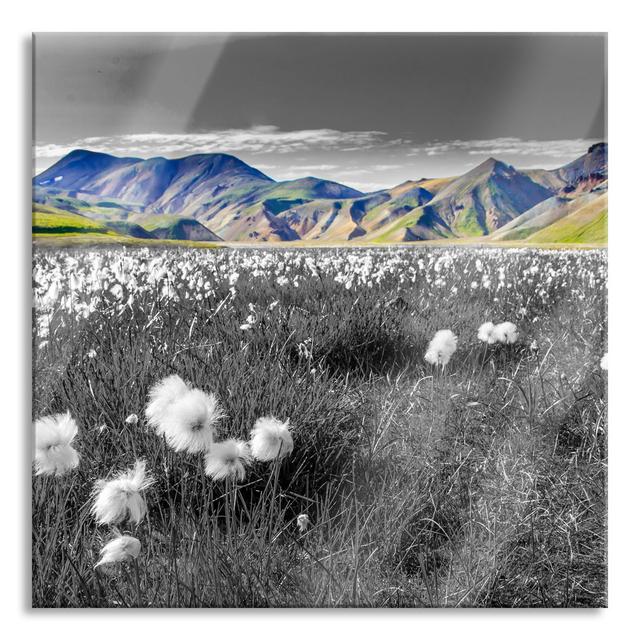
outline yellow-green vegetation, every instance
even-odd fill
[[[265,243],[258,244],[250,241],[238,242],[224,241],[216,242],[180,240],[134,238],[115,234],[79,233],[36,233],[32,236],[34,244],[43,247],[49,246],[56,247],[100,245],[116,245],[137,246],[210,248],[229,247],[265,247]],[[579,243],[563,242],[488,241],[481,238],[443,238],[423,242],[419,241],[409,242],[396,241],[392,243],[399,248],[406,247],[430,246],[437,247],[456,246],[510,248],[531,248],[561,250],[587,250],[607,247],[607,242],[600,241]],[[319,249],[336,247],[373,248],[392,241],[384,238],[361,241],[334,240],[318,241],[310,241],[302,240],[283,243],[270,243],[266,245],[272,248],[311,249]]]
[[[79,214],[73,213],[45,205],[34,205],[32,216],[32,228],[33,234],[79,234],[83,233],[98,234],[117,236],[118,234],[100,222]]]
[[[402,241],[404,237],[404,230],[416,224],[422,215],[422,210],[418,210],[416,209],[398,219],[395,223],[385,227],[383,232],[372,240],[376,243],[395,242]]]
[[[608,209],[600,210],[589,207],[585,207],[574,213],[533,234],[529,238],[529,242],[536,243],[607,243],[608,235]]]
[[[115,245],[138,246],[174,246],[212,248],[220,246],[218,242],[177,239],[142,238],[129,235],[127,231],[136,227],[136,223],[125,221],[111,222],[92,219],[80,214],[59,209],[50,205],[34,204],[32,220],[32,238],[35,243],[42,246]],[[155,229],[170,227],[184,220],[179,216],[148,216],[141,219],[140,226],[151,232]],[[186,218],[189,223],[197,224],[194,220]]]
[[[119,235],[113,231],[105,234],[95,233],[34,233],[32,237],[34,244],[41,247],[60,247],[104,245],[151,247],[177,247],[211,249],[219,248],[223,244],[215,242],[184,240],[139,238]]]
[[[473,208],[467,208],[458,215],[454,229],[459,235],[471,237],[477,237],[485,234],[485,230],[480,225],[478,221],[478,212]]]
[[[69,246],[93,244],[121,244],[129,246],[178,246],[208,248],[216,248],[222,246],[252,246],[251,242],[218,242],[172,239],[135,238],[118,232],[101,221],[46,205],[33,204],[33,241],[40,245]],[[496,241],[483,236],[460,238],[446,237],[435,227],[430,230],[434,237],[424,242],[438,246],[448,245],[557,248],[561,249],[602,247],[607,245],[607,226],[608,210],[595,202],[549,226],[522,238],[508,236],[505,240]],[[287,242],[286,246],[299,247],[353,246],[363,247],[391,243],[402,245],[415,246],[416,242],[404,242],[404,230],[415,225],[423,213],[421,208],[404,215],[378,235],[374,231],[367,239],[346,241],[336,240],[310,241],[306,240]],[[148,216],[136,215],[130,219],[150,232],[173,225],[185,219],[180,216]]]
[[[139,215],[131,218],[131,220],[137,223],[145,229],[149,231],[170,226],[186,218],[176,215]]]

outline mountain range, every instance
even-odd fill
[[[607,143],[593,144],[584,155],[558,169],[518,169],[491,157],[461,176],[409,180],[392,188],[366,193],[336,182],[310,177],[278,182],[232,155],[215,153],[193,155],[178,159],[121,157],[79,149],[71,152],[33,179],[33,235],[92,233],[127,238],[238,242],[296,241],[337,243],[350,241],[388,243],[473,238],[492,241],[587,243],[607,243],[608,194]]]

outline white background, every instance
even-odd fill
[[[121,632],[133,637],[170,638],[195,634],[214,639],[233,636],[266,638],[347,637],[363,638],[447,637],[528,639],[628,637],[638,633],[640,564],[638,479],[640,472],[638,441],[640,389],[638,361],[640,254],[640,146],[638,142],[638,54],[640,36],[631,3],[554,0],[530,2],[475,0],[432,3],[395,0],[376,9],[370,2],[327,0],[320,2],[269,1],[201,2],[183,0],[171,3],[143,0],[17,2],[9,0],[2,7],[1,68],[2,183],[0,296],[5,302],[2,312],[0,387],[7,410],[2,419],[2,471],[0,574],[3,637],[74,638],[86,634],[99,640]],[[125,31],[571,31],[609,32],[609,80],[610,204],[610,362],[609,609],[596,611],[418,610],[222,611],[31,611],[29,607],[30,573],[29,491],[31,474],[26,435],[31,427],[30,402],[30,290],[31,67],[30,38],[33,31]]]

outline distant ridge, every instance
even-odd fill
[[[452,238],[486,238],[493,241],[535,238],[544,227],[552,227],[593,200],[602,203],[608,187],[607,144],[602,142],[590,146],[582,157],[554,170],[534,169],[520,170],[495,158],[488,158],[463,175],[448,178],[409,180],[397,186],[367,194],[345,185],[311,176],[278,182],[233,155],[220,153],[198,154],[176,159],[119,157],[83,149],[74,150],[33,179],[33,202],[92,219],[111,232],[133,237],[177,238],[196,241],[285,242],[293,240],[316,242],[413,242]],[[589,221],[604,228],[590,233],[590,237],[606,237],[607,212]],[[572,218],[574,225],[586,217]]]

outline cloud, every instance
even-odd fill
[[[369,165],[365,164],[361,167],[347,166],[343,167],[337,166],[332,167],[332,169],[339,169],[340,176],[362,176],[371,174],[373,172],[387,172],[405,168],[407,164],[375,164]],[[289,168],[291,172],[301,168],[293,166]]]
[[[173,156],[212,152],[235,153],[270,153],[283,154],[304,151],[364,150],[394,145],[399,141],[389,139],[386,133],[378,131],[342,131],[331,129],[314,129],[291,131],[283,131],[273,126],[258,126],[248,129],[231,129],[192,134],[182,134],[148,133],[84,138],[76,140],[69,144],[40,144],[35,147],[36,158],[54,158],[62,156],[77,148],[86,148],[111,154],[147,157],[161,155]]]
[[[392,137],[382,131],[341,131],[327,128],[285,131],[273,126],[256,126],[248,129],[228,129],[197,133],[162,133],[156,132],[82,138],[66,144],[38,144],[35,149],[37,173],[74,149],[85,148],[121,156],[148,157],[158,156],[177,157],[200,153],[224,152],[236,155],[279,181],[311,175],[346,183],[365,190],[377,189],[382,183],[397,184],[407,177],[422,175],[453,175],[462,173],[491,155],[520,167],[554,168],[581,155],[597,140],[582,139],[544,140],[526,140],[514,137],[503,137],[491,139],[423,141]]]
[[[370,169],[376,171],[388,171],[403,168],[404,165],[400,164],[375,164],[377,165],[372,165]]]
[[[390,184],[385,182],[367,182],[349,181],[347,185],[358,190],[364,193],[368,193],[376,191],[388,189],[390,186]]]
[[[302,164],[291,167],[291,170],[302,171],[329,171],[339,169],[340,167],[339,165],[331,164],[314,164],[306,165]]]
[[[556,158],[575,157],[585,152],[589,145],[598,141],[585,139],[543,140],[525,140],[513,137],[489,139],[436,141],[423,145],[404,138],[391,139],[384,131],[341,131],[333,129],[311,129],[291,131],[284,131],[274,126],[264,125],[245,129],[230,129],[191,134],[185,133],[170,134],[157,132],[81,138],[68,144],[48,143],[38,144],[35,149],[36,158],[58,158],[77,148],[84,148],[119,155],[149,157],[158,155],[175,156],[215,152],[261,154],[284,154],[300,152],[327,151],[355,152],[377,149],[405,147],[404,155],[408,157],[425,156],[429,157],[463,153],[484,156],[532,156]],[[297,167],[300,171],[324,171],[336,169],[334,164],[311,164]],[[402,168],[397,164],[373,164],[366,171],[387,171]]]
[[[267,164],[258,162],[256,163],[252,163],[252,166],[262,171],[267,171],[280,168],[279,165],[269,164]]]
[[[513,137],[505,137],[496,139],[474,140],[456,140],[440,142],[435,142],[423,147],[414,147],[410,150],[409,155],[416,155],[423,153],[430,157],[458,152],[465,152],[470,155],[493,156],[503,156],[507,155],[551,157],[556,158],[576,157],[585,153],[590,145],[599,141],[586,139],[544,140],[524,140]]]

